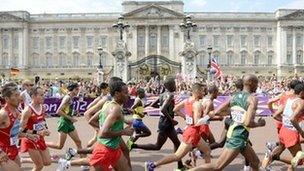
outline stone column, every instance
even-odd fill
[[[138,60],[137,45],[137,26],[133,26],[132,29],[133,27],[132,33],[133,31],[132,35],[133,33],[132,39],[133,37],[133,47],[132,45],[133,49],[132,47],[133,51],[133,55],[134,59]]]
[[[298,66],[296,58],[297,57],[296,46],[296,32],[295,28],[293,28],[293,32],[291,33],[293,33],[292,46],[292,62],[294,70],[294,73],[297,73],[297,66]]]
[[[276,41],[277,51],[277,57],[276,61],[277,65],[277,75],[280,80],[282,77],[282,71],[284,60],[286,57],[286,30],[280,26],[280,22],[278,22],[277,27],[277,37]]]
[[[161,26],[157,26],[157,55],[160,55],[161,53]]]
[[[38,64],[39,68],[43,67],[44,66],[44,62],[46,61],[43,60],[45,55],[44,52],[45,46],[44,48],[45,37],[44,30],[46,29],[39,29],[39,50],[40,48],[39,53],[39,59]]]
[[[24,58],[25,54],[24,56],[24,35],[25,29],[21,29],[19,30],[18,28],[18,58],[19,56],[18,63],[18,67],[21,68],[25,67],[25,62],[27,62]]]
[[[145,26],[145,57],[147,57],[149,53],[149,26],[147,26],[149,25]]]
[[[23,40],[22,45],[23,43],[22,49],[23,47],[23,56],[24,54],[23,58],[24,62],[23,64],[24,66],[22,67],[26,67],[30,64],[28,64],[29,58],[29,31],[28,26],[26,26],[23,31],[23,38],[22,38]]]
[[[174,59],[174,53],[175,55],[174,50],[174,26],[169,26],[169,57],[170,59]]]
[[[12,59],[14,58],[13,47],[13,34],[14,36],[13,32],[13,28],[10,28],[9,31],[10,32],[9,35],[10,33],[9,38],[10,38],[9,41],[8,46],[9,44],[9,57],[8,64],[9,68],[12,67]]]
[[[4,58],[3,60],[3,41],[2,36],[3,38],[3,30],[4,29],[0,28],[0,35],[1,41],[0,42],[0,46],[1,48],[2,47],[1,49],[0,47],[0,63],[1,68],[4,68],[6,66],[2,66]]]

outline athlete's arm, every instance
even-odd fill
[[[154,108],[159,108],[159,104],[160,100],[158,99],[156,100],[149,105]]]
[[[248,101],[248,105],[249,103],[247,110],[247,112],[244,123],[244,126],[251,128],[254,128],[264,126],[266,124],[264,119],[259,118],[258,122],[255,122],[254,120],[257,108],[258,103],[258,99],[257,98],[253,96],[249,96]]]
[[[303,100],[299,100],[296,104],[296,107],[290,120],[292,124],[304,139],[304,132],[301,127],[300,127],[298,122],[297,119],[303,112],[304,108],[304,102]]]
[[[278,110],[273,113],[273,118],[278,121],[282,122],[282,116],[285,106],[286,105],[280,105]]]
[[[114,105],[108,112],[108,114],[105,120],[105,121],[101,127],[98,136],[101,138],[112,138],[119,137],[123,135],[132,135],[133,131],[132,128],[128,127],[120,131],[112,131],[111,128],[115,122],[119,119],[121,119],[122,115],[121,111],[121,107],[117,105]]]
[[[62,116],[67,119],[71,121],[72,121],[76,120],[70,116],[69,116],[64,112],[63,111],[64,108],[67,104],[69,102],[70,98],[69,96],[65,96],[62,101],[60,105],[57,110],[58,115],[61,116]]]
[[[97,112],[89,119],[88,123],[94,128],[95,128],[99,129],[99,120],[98,122],[99,118],[99,113],[101,112]]]
[[[277,97],[270,99],[268,103],[267,104],[269,109],[272,113],[276,113],[275,112],[273,108],[273,103],[275,103],[280,100],[280,96],[277,96]]]
[[[228,114],[229,112],[228,113],[230,106],[230,100],[227,100],[227,101],[223,103],[216,109],[215,109],[213,113],[214,113],[213,115],[217,115],[224,116]],[[210,112],[211,116],[212,114],[212,112]]]
[[[141,105],[141,102],[139,98],[135,98],[135,100],[132,106],[131,105],[131,109],[135,109],[137,107]]]
[[[173,112],[184,119],[186,119],[185,116],[185,114],[184,114],[180,111],[183,107],[184,109],[185,104],[185,100],[179,103],[174,107]]]
[[[0,128],[6,128],[6,124],[8,117],[8,116],[4,110],[0,110]]]
[[[99,100],[101,100],[101,98],[99,95],[98,97],[94,99],[94,101],[90,103],[87,107],[87,109],[89,109],[94,106],[94,105],[98,103]]]
[[[168,108],[170,101],[170,99],[171,101],[173,97],[174,99],[174,95],[170,94],[172,95],[169,95],[169,97],[165,99],[164,103],[163,104],[160,109],[160,110],[164,116],[165,116],[170,119],[173,123],[173,120],[167,111],[167,110],[164,109]]]
[[[95,105],[89,108],[88,109],[84,114],[84,116],[88,122],[92,116],[100,110],[101,110],[103,106],[107,100],[105,96],[104,98],[100,99]]]

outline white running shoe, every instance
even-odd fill
[[[69,168],[68,163],[69,162],[65,159],[61,158],[58,160],[58,166],[56,170],[57,171],[64,171],[68,169]]]
[[[66,153],[66,157],[65,155],[66,159],[66,160],[70,160],[77,154],[77,150],[72,148],[68,148],[68,149]]]
[[[90,167],[88,166],[82,165],[81,168],[82,171],[86,171],[90,170]]]
[[[251,167],[249,166],[244,165],[244,166],[243,170],[246,171],[251,171]]]

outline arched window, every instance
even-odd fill
[[[228,51],[227,54],[227,65],[229,66],[230,65],[234,65],[234,55],[233,51]]]
[[[259,65],[260,63],[260,56],[261,52],[259,51],[255,51],[254,54],[254,65]]]
[[[53,66],[52,55],[51,53],[47,53],[46,56],[46,67],[49,68]]]
[[[66,67],[67,66],[66,59],[66,54],[64,53],[59,53],[59,66],[62,67]]]
[[[76,52],[77,53],[73,53],[73,67],[77,67],[80,66],[80,54]]]
[[[247,61],[247,52],[246,51],[242,51],[241,54],[241,65],[246,65]]]

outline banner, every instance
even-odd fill
[[[269,110],[267,106],[268,98],[267,96],[257,96],[258,100],[258,108],[256,112],[258,112],[256,114],[260,116],[271,116],[272,114],[270,110]],[[61,102],[61,99],[57,98],[45,98],[44,106],[46,107],[46,112],[51,115],[56,115],[56,112]],[[84,98],[84,100],[80,101],[76,99],[73,101],[74,109],[75,110],[79,112],[77,113],[83,113],[85,112],[87,107],[94,99],[90,98]],[[157,116],[161,115],[160,110],[157,108],[147,107],[146,106],[145,111],[149,116]],[[230,96],[218,96],[218,97],[214,102],[215,107],[219,106],[226,101],[229,100]],[[134,98],[130,98],[124,105],[125,108],[129,108],[133,105],[134,101]],[[153,101],[157,100],[159,96],[151,96],[146,99],[147,103],[153,102]],[[176,104],[187,97],[180,97],[176,96]]]

